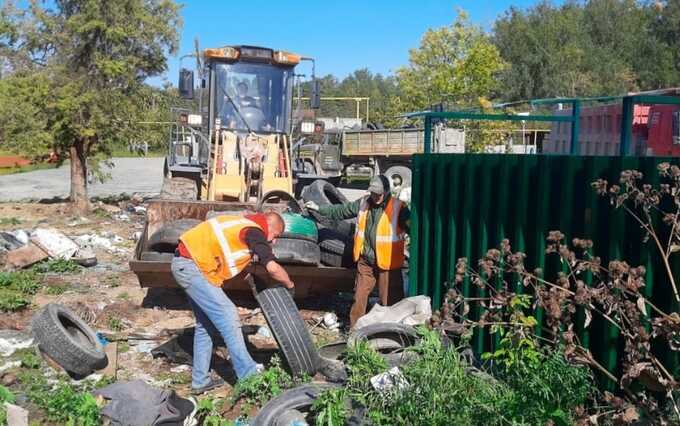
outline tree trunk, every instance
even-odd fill
[[[75,142],[70,148],[70,158],[71,186],[70,199],[75,209],[80,213],[87,213],[89,210],[89,200],[87,192],[87,167],[85,151],[85,144],[82,139]]]

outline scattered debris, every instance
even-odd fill
[[[401,323],[407,325],[413,325],[424,324],[432,317],[432,311],[430,298],[426,296],[414,296],[402,300],[394,305],[387,307],[378,304],[374,305],[370,312],[358,319],[355,328],[358,329],[372,324],[381,323]]]
[[[21,361],[10,361],[0,366],[0,373],[11,369],[16,368],[21,366]],[[3,379],[4,381],[4,376]]]
[[[401,371],[398,367],[394,367],[386,372],[373,376],[370,380],[371,384],[376,391],[383,393],[388,392],[394,389],[395,387],[400,390],[408,387],[408,382]]]
[[[24,243],[11,233],[7,232],[0,232],[0,249],[4,249],[6,251],[16,250],[27,243]]]
[[[27,334],[14,330],[0,330],[0,354],[4,357],[10,356],[17,350],[29,348],[33,345],[33,338]]]
[[[323,318],[323,323],[326,328],[335,330],[339,328],[340,327],[340,323],[338,322],[338,318],[336,314],[332,312],[330,312],[325,314],[322,318]]]
[[[7,426],[28,426],[28,420],[29,412],[25,409],[19,406],[5,402]]]
[[[46,252],[36,245],[29,243],[29,244],[6,253],[5,262],[10,268],[17,269],[25,268],[33,265],[50,257]]]
[[[122,242],[122,238],[109,232],[105,232],[100,235],[94,234],[87,234],[79,236],[75,238],[76,243],[82,248],[101,248],[112,254],[128,254],[127,250],[115,246]]]
[[[72,240],[62,233],[55,229],[38,228],[32,233],[31,240],[34,243],[44,250],[50,257],[65,260],[70,259],[78,250],[78,245]]]

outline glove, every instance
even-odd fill
[[[309,210],[318,211],[319,209],[319,208],[318,204],[313,201],[308,201],[305,203],[305,207]]]

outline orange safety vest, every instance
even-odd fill
[[[219,215],[200,224],[181,235],[180,239],[186,247],[195,263],[210,283],[219,287],[227,280],[239,274],[252,261],[252,254],[246,244],[241,237],[242,230],[251,227],[263,230],[258,224],[251,220],[239,216]]]
[[[399,200],[391,197],[388,201],[384,211],[379,220],[376,230],[376,241],[375,254],[378,267],[383,270],[392,270],[401,268],[404,262],[405,257],[404,252],[404,230],[399,226],[398,219],[403,203]],[[353,249],[354,261],[358,261],[361,254],[365,238],[365,232],[369,207],[367,196],[361,202],[358,217],[357,225],[354,238],[354,244]]]

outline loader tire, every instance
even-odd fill
[[[161,199],[176,200],[193,201],[198,199],[198,188],[196,182],[191,179],[179,177],[174,177],[170,178],[165,178],[162,185],[160,196]]]
[[[95,333],[84,321],[64,306],[57,304],[48,304],[32,318],[32,331],[39,348],[44,353],[67,371],[78,375],[85,376],[90,374],[94,371],[106,367],[108,361],[103,347]]]
[[[283,418],[285,413],[292,410],[298,410],[302,415],[309,414],[312,406],[319,395],[328,390],[339,388],[341,385],[326,383],[309,383],[286,391],[271,400],[264,405],[252,421],[251,426],[284,426]],[[313,422],[313,417],[308,419]]]
[[[179,243],[179,239],[182,234],[202,222],[196,219],[181,219],[170,222],[159,229],[150,236],[147,242],[147,250],[152,252],[169,253],[173,253]]]
[[[348,200],[335,186],[324,180],[316,180],[302,190],[301,196],[305,202],[312,201],[320,206],[324,206],[336,204],[343,204],[348,202]]]
[[[283,287],[271,287],[263,290],[256,294],[256,299],[274,336],[290,370],[294,375],[298,376],[306,373],[312,376],[316,373],[320,363],[320,358],[318,352],[304,321],[300,315],[296,305],[287,289]]]
[[[282,264],[291,264],[318,265],[320,261],[320,249],[316,242],[307,239],[289,238],[284,238],[278,237],[272,248],[277,261]]]

